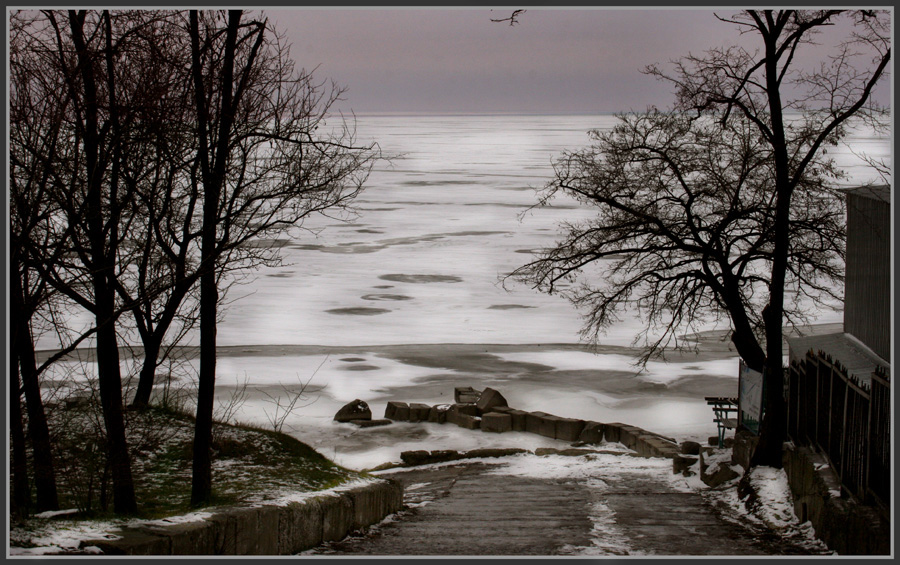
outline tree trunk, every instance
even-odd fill
[[[15,351],[11,351],[9,356],[10,362],[9,384],[10,388],[9,406],[10,410],[9,418],[12,447],[11,466],[12,472],[13,494],[11,501],[11,513],[16,516],[27,517],[31,506],[30,488],[27,473],[27,449],[22,415],[21,400],[21,390],[18,363],[18,357]]]
[[[148,407],[155,379],[156,370],[158,366],[158,360],[162,339],[164,332],[152,332],[147,334],[142,341],[144,352],[144,358],[142,367],[139,376],[138,386],[131,404],[132,408],[142,409]]]
[[[787,151],[780,91],[777,49],[778,32],[770,29],[768,34],[764,34],[766,45],[766,82],[768,100],[772,123],[772,142],[775,166],[775,236],[769,292],[769,301],[763,312],[766,332],[766,360],[763,373],[764,391],[764,413],[760,428],[760,441],[751,459],[751,466],[768,466],[781,469],[783,444],[786,437],[784,378],[782,365],[783,345],[784,288],[788,262],[790,219],[790,206],[792,194],[790,179],[790,163]]]
[[[229,143],[235,107],[232,95],[237,32],[240,24],[241,10],[229,10],[221,82],[221,103],[215,152],[211,153],[208,141],[204,82],[200,60],[200,35],[197,11],[191,11],[190,17],[195,94],[200,132],[200,155],[204,194],[201,248],[200,303],[200,368],[194,443],[191,505],[196,506],[208,504],[212,494],[211,465],[210,453],[216,365],[216,344],[218,291],[216,277],[216,258],[218,209],[229,155]]]
[[[18,359],[26,400],[26,407],[28,418],[28,434],[32,444],[34,463],[34,478],[36,493],[36,511],[59,510],[53,453],[48,425],[43,405],[34,354],[34,346],[24,303],[24,295],[20,273],[16,269],[10,278],[10,318],[12,325],[11,359]],[[20,398],[16,393],[11,400]]]
[[[97,331],[97,355],[98,375],[101,403],[108,443],[110,465],[113,484],[114,509],[117,514],[132,514],[137,512],[137,506],[126,438],[118,348],[114,325],[110,319],[101,320],[98,307],[98,324],[104,324]]]
[[[114,509],[117,514],[136,514],[137,506],[125,432],[118,348],[115,327],[116,316],[115,297],[110,277],[114,276],[116,256],[113,248],[116,241],[107,242],[106,223],[117,225],[118,217],[105,217],[103,205],[104,167],[101,163],[100,148],[101,136],[98,123],[98,93],[93,70],[93,61],[87,50],[83,34],[84,12],[69,11],[70,23],[84,87],[85,105],[84,109],[85,123],[84,141],[88,187],[85,219],[88,225],[89,253],[93,269],[91,279],[95,304],[97,369],[102,409],[106,431],[113,485]],[[114,187],[110,187],[110,210],[115,206],[116,193]]]

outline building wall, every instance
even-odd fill
[[[890,205],[882,192],[850,191],[847,197],[848,225],[844,315],[844,330],[859,339],[883,359],[890,362],[891,333],[890,328],[890,271],[891,263],[890,248]]]

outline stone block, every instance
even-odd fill
[[[280,508],[272,505],[266,505],[259,508],[258,521],[258,529],[256,555],[279,555],[279,520]]]
[[[455,421],[456,425],[468,429],[479,429],[481,422],[481,418],[465,414],[458,414]]]
[[[388,425],[392,423],[392,421],[388,419],[373,419],[371,420],[353,420],[349,422],[363,428],[376,427],[381,426]]]
[[[389,401],[386,406],[385,413],[385,418],[396,421],[409,421],[409,407],[406,402]]]
[[[514,410],[514,409],[508,406],[494,406],[491,411],[501,413],[509,413]]]
[[[431,410],[431,406],[421,403],[411,403],[409,406],[409,422],[420,422],[427,421]]]
[[[621,424],[615,423],[607,423],[604,427],[604,437],[607,442],[616,443],[621,443]]]
[[[738,430],[735,435],[732,451],[732,464],[741,465],[745,470],[750,468],[750,461],[753,454],[759,441],[759,437],[746,430]]]
[[[446,421],[455,424],[460,425],[460,418],[463,416],[477,416],[477,408],[475,404],[452,404],[448,410],[446,416]]]
[[[456,387],[454,390],[454,399],[455,403],[462,404],[476,403],[480,395],[480,393],[471,387]]]
[[[402,487],[396,482],[383,481],[371,484],[351,490],[346,493],[352,502],[353,514],[352,530],[358,530],[381,521],[387,515],[399,510],[402,505]]]
[[[234,540],[233,536],[229,529],[229,524],[228,515],[221,513],[217,513],[204,519],[212,524],[215,534],[215,549],[214,553],[218,555],[236,555]]]
[[[429,462],[436,463],[462,459],[464,456],[455,450],[432,450],[429,455]]]
[[[511,417],[512,431],[526,432],[526,419],[528,413],[522,410],[512,409],[507,412]]]
[[[256,555],[259,551],[259,508],[234,508],[223,513],[227,515],[227,530],[234,540],[234,549],[236,555]]]
[[[698,462],[698,458],[694,456],[680,454],[676,454],[673,458],[673,473],[677,474],[680,473],[686,476],[690,476],[691,472],[689,468]]]
[[[555,439],[556,437],[556,433],[557,425],[561,419],[560,417],[549,414],[544,416],[540,417],[539,434],[545,437]]]
[[[602,443],[604,436],[605,425],[601,423],[592,421],[586,421],[581,433],[579,434],[578,441],[585,444],[598,444]]]
[[[577,441],[579,438],[581,433],[585,426],[585,422],[579,419],[563,418],[558,418],[556,423],[555,434],[555,438],[560,440],[572,442]]]
[[[432,406],[429,412],[428,421],[430,422],[442,424],[447,421],[447,414],[450,408],[450,404],[441,404]]]
[[[504,457],[528,452],[527,450],[519,448],[479,448],[467,452],[463,455],[467,458]]]
[[[512,419],[510,415],[496,412],[489,412],[482,415],[481,426],[481,430],[487,432],[494,432],[498,433],[507,432],[512,430]]]
[[[299,502],[292,502],[281,508],[279,515],[279,555],[291,555],[317,546],[322,543],[323,527],[323,513],[320,501],[314,498]]]
[[[619,438],[618,441],[630,449],[637,451],[639,451],[638,441],[638,437],[643,434],[644,430],[636,427],[623,424],[618,424],[618,434]]]
[[[540,434],[542,418],[550,415],[540,411],[526,413],[526,427],[525,431],[529,433]]]
[[[701,449],[701,445],[697,442],[691,441],[684,441],[681,445],[681,453],[688,455],[699,455]]]
[[[353,507],[349,496],[324,496],[319,498],[322,506],[323,514],[323,541],[338,541],[344,538],[353,529],[354,517]]]
[[[413,466],[425,464],[430,462],[429,458],[430,456],[429,452],[424,450],[416,450],[412,451],[405,451],[401,452],[401,459],[405,465]]]
[[[351,402],[343,406],[334,416],[334,421],[341,422],[349,422],[352,420],[369,420],[373,417],[371,411],[367,403],[359,399],[356,399]]]
[[[639,437],[639,442],[643,445],[648,457],[662,457],[671,458],[680,453],[680,449],[678,445],[654,434],[644,434]]]
[[[480,395],[476,403],[477,413],[480,416],[493,411],[493,408],[499,406],[508,407],[508,403],[504,397],[497,391],[491,388],[485,388],[483,392]]]
[[[701,480],[710,487],[716,487],[736,478],[740,475],[728,465],[720,463],[704,469],[701,464]]]
[[[153,535],[169,537],[170,541],[170,547],[169,554],[174,555],[212,555],[216,553],[216,533],[214,524],[205,520],[161,526],[144,526],[140,529]]]

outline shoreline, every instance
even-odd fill
[[[643,349],[639,346],[608,345],[577,342],[560,342],[556,343],[417,343],[395,344],[329,345],[315,344],[263,344],[221,345],[217,347],[217,356],[225,358],[248,357],[339,355],[374,353],[396,358],[410,356],[444,357],[450,354],[470,355],[474,354],[546,351],[573,351],[600,354],[614,354],[638,357]],[[729,339],[727,330],[713,330],[684,336],[680,340],[687,344],[683,350],[667,350],[661,360],[674,361],[718,359],[738,355]],[[817,335],[842,332],[842,323],[827,323],[803,327],[802,335]],[[62,359],[89,362],[94,361],[96,351],[92,348],[79,348],[67,355]],[[199,356],[199,346],[176,346],[171,349],[179,358],[194,359]],[[121,359],[139,357],[143,351],[143,346],[120,346]],[[36,361],[41,364],[60,350],[36,350]],[[792,330],[786,336],[801,335],[797,330]]]

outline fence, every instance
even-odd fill
[[[788,433],[796,444],[814,447],[826,456],[845,489],[864,501],[876,500],[885,505],[890,505],[890,377],[881,370],[873,374],[868,385],[849,375],[846,369],[823,353],[810,351],[801,362],[792,364],[789,371],[788,394]]]

